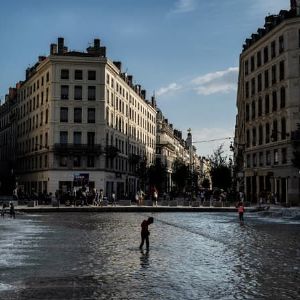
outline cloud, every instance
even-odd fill
[[[250,2],[250,12],[252,13],[256,13],[261,12],[259,13],[265,15],[266,13],[275,14],[279,13],[279,11],[283,9],[287,9],[287,11],[290,7],[289,2],[291,1],[283,0],[275,0],[277,1],[271,0],[252,0],[252,2]]]
[[[181,89],[181,86],[176,83],[172,83],[168,85],[168,86],[160,88],[157,92],[157,95],[160,96],[177,90]]]
[[[175,8],[170,12],[175,13],[184,13],[192,11],[196,8],[196,4],[195,0],[177,0],[176,4],[175,2]]]
[[[213,73],[210,73],[197,77],[191,81],[194,90],[199,94],[204,95],[208,95],[216,93],[227,93],[232,91],[236,91],[237,87],[238,67],[231,67],[226,70],[222,71],[217,71]]]
[[[197,153],[202,156],[212,155],[214,151],[222,144],[223,144],[224,155],[230,156],[233,153],[230,153],[230,143],[233,139],[234,133],[234,129],[226,128],[192,128],[192,133],[194,145],[197,149]]]
[[[176,91],[184,89],[187,90],[191,90],[196,91],[196,93],[201,95],[205,95],[205,96],[217,93],[227,93],[238,90],[237,89],[238,71],[238,67],[231,67],[222,71],[218,71],[199,76],[193,79],[188,82],[184,82],[180,84],[174,82],[165,87],[160,88],[157,93],[158,96],[160,96]]]

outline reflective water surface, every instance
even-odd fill
[[[18,216],[15,220],[6,218],[0,220],[0,299],[174,299],[300,299],[300,293],[300,226],[299,221],[293,222],[267,220],[256,215],[247,215],[245,225],[239,226],[236,214],[206,213],[157,213],[153,214],[135,213],[53,213],[47,214]],[[140,240],[140,222],[149,216],[154,216],[154,223],[150,227],[150,252],[141,252],[138,248]]]

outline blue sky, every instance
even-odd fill
[[[63,36],[69,49],[83,51],[96,37],[101,39],[101,43],[107,47],[107,55],[110,59],[122,61],[124,70],[133,75],[135,83],[140,84],[146,89],[148,98],[155,92],[158,105],[171,123],[186,136],[187,129],[191,127],[194,141],[200,141],[233,136],[236,111],[236,94],[239,56],[244,40],[264,24],[264,16],[277,13],[282,9],[289,9],[289,0],[133,0],[54,0],[50,1],[32,0],[0,1],[0,97],[2,101],[10,86],[14,86],[17,81],[24,79],[25,69],[36,62],[38,55],[48,55],[50,43],[56,42],[57,37]],[[200,155],[209,155],[223,141],[195,144]],[[227,150],[230,142],[226,140],[224,145]]]

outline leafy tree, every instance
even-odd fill
[[[165,189],[166,181],[167,177],[167,173],[166,166],[163,164],[162,163],[160,159],[156,159],[155,164],[150,166],[148,170],[148,174],[149,182],[150,186],[155,186],[161,194]]]
[[[173,164],[173,168],[172,179],[175,184],[179,192],[183,191],[183,190],[187,183],[190,174],[188,166],[181,160],[180,159],[176,159]]]
[[[223,144],[216,149],[211,157],[210,156],[211,168],[210,173],[213,187],[217,187],[225,190],[231,187],[232,180],[231,177],[231,167],[226,155],[224,155]]]

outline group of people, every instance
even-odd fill
[[[15,210],[13,202],[10,201],[9,204],[9,213],[11,218],[15,218]],[[3,201],[1,212],[1,216],[4,218],[6,211],[7,204],[4,202]]]

